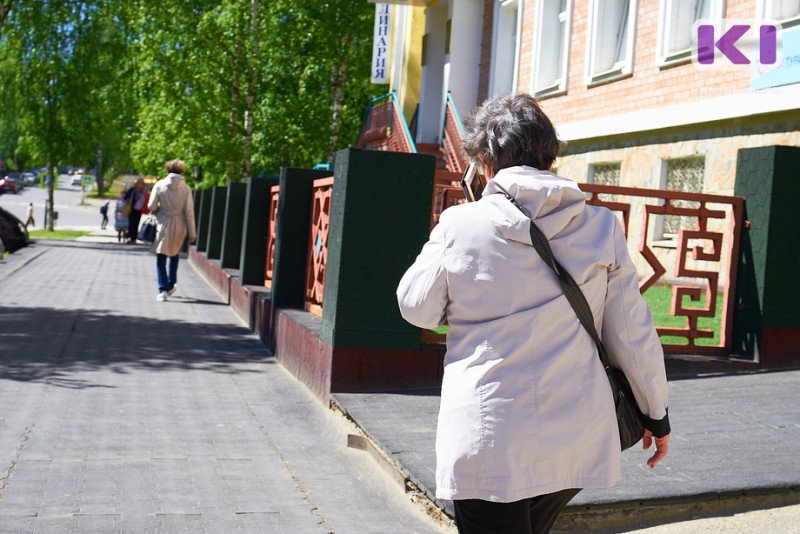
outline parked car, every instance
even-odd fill
[[[23,178],[23,183],[27,186],[34,186],[38,184],[39,180],[37,174],[32,172],[25,172],[21,174]]]
[[[20,188],[18,182],[14,179],[7,176],[0,180],[0,192],[9,193],[17,193]]]
[[[4,249],[9,252],[12,253],[28,244],[29,236],[24,224],[12,214],[4,209],[0,207],[0,240]]]
[[[22,179],[22,173],[20,172],[11,172],[7,174],[6,173],[6,178],[13,178],[17,183],[17,190],[25,189],[25,183]]]
[[[70,185],[75,186],[81,186],[82,184],[82,175],[78,174],[73,174],[71,180]]]

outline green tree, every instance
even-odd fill
[[[179,157],[203,168],[206,185],[239,180],[258,173],[276,174],[282,165],[306,166],[332,159],[334,152],[354,141],[365,105],[371,96],[384,93],[387,88],[368,84],[374,7],[362,0],[74,0],[17,0],[0,39],[0,71],[11,73],[11,86],[0,87],[4,107],[0,112],[0,151],[47,161],[49,167],[71,163],[97,166],[99,187],[104,188],[103,169],[133,166],[143,173],[160,173],[164,160]]]
[[[385,93],[386,87],[369,84],[374,6],[366,2],[347,0],[319,2],[308,0],[303,1],[277,0],[271,3],[270,26],[266,32],[267,40],[264,46],[269,52],[264,59],[267,76],[266,90],[258,109],[258,122],[264,125],[258,140],[255,159],[259,166],[274,172],[282,166],[310,166],[318,162],[332,160],[335,151],[351,144],[355,139],[366,104],[370,97]]]
[[[13,0],[0,0],[0,33],[1,33],[4,25],[13,5]]]
[[[85,167],[95,166],[99,195],[104,195],[106,165],[113,167],[131,167],[129,140],[136,126],[136,104],[132,80],[133,76],[128,46],[130,26],[125,18],[120,16],[119,3],[115,0],[101,0],[84,4],[84,15],[80,25],[76,28],[72,51],[66,66],[66,94],[77,96],[64,102],[64,116],[71,132],[68,154],[71,160]]]
[[[20,85],[26,81],[26,87],[18,92],[21,96],[20,114],[17,124],[21,131],[20,143],[34,158],[45,162],[48,176],[55,176],[54,166],[68,160],[70,145],[69,130],[66,126],[63,113],[64,101],[75,96],[68,93],[70,86],[66,77],[67,71],[66,66],[73,47],[73,39],[81,18],[81,5],[44,0],[28,0],[17,4],[7,30],[13,31],[23,50],[22,59],[15,82]],[[48,231],[53,229],[53,200],[54,184],[51,180],[48,184]]]

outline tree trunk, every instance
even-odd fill
[[[247,91],[245,99],[245,117],[243,147],[242,172],[242,179],[247,180],[251,174],[252,156],[252,141],[255,124],[254,117],[254,111],[256,98],[257,84],[258,64],[259,6],[259,0],[251,0],[251,19],[250,29],[251,45],[250,56],[247,64],[249,72],[248,76]]]
[[[333,100],[332,104],[333,110],[328,156],[329,161],[333,161],[341,130],[341,114],[344,102],[344,92],[347,74],[349,42],[351,37],[348,33],[342,37],[342,48],[343,52],[340,58],[338,65],[332,74],[332,81],[331,85],[333,92]]]
[[[103,199],[105,190],[104,178],[103,161],[103,150],[102,146],[98,149],[97,162],[96,175],[96,179],[98,191],[98,196]]]
[[[46,165],[47,169],[45,179],[47,183],[48,197],[47,201],[46,218],[47,220],[46,229],[51,232],[54,230],[54,190],[56,178],[54,175],[54,170],[51,161],[50,155],[48,153]]]
[[[0,0],[0,33],[2,33],[2,29],[8,17],[13,5],[13,0]]]
[[[238,109],[241,98],[241,89],[238,77],[238,73],[234,72],[231,89],[231,108],[229,120],[229,138],[232,150],[228,154],[228,159],[226,163],[226,179],[229,183],[235,181],[237,177],[236,172],[237,162],[234,158],[233,147],[235,147],[238,134],[239,122],[239,116]]]

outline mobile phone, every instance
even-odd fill
[[[470,163],[465,170],[462,176],[461,182],[461,186],[467,201],[472,202],[479,200],[481,198],[481,194],[485,186],[485,182],[482,176],[478,175],[475,163]]]

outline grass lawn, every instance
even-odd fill
[[[29,232],[29,237],[32,239],[66,240],[74,240],[80,237],[91,234],[87,231],[69,230],[59,230],[57,229],[51,232],[43,229],[39,230],[38,229]]]
[[[670,313],[670,309],[672,294],[672,287],[667,285],[650,287],[643,295],[653,314],[656,326],[662,327],[685,328],[687,324],[687,317],[673,317]],[[722,291],[717,293],[716,316],[709,318],[702,317],[698,321],[698,328],[712,330],[715,334],[713,338],[696,339],[696,345],[718,346],[720,342],[719,338],[722,313]],[[670,336],[660,336],[661,344],[688,345],[688,341],[686,338]],[[706,307],[702,296],[700,301],[696,302],[684,298],[684,307],[690,308],[695,307],[699,308]],[[448,325],[444,325],[429,331],[439,334],[447,334]]]
[[[667,285],[650,287],[643,295],[653,314],[655,324],[660,327],[673,327],[686,328],[689,320],[685,316],[673,317],[670,313],[670,309],[672,294],[672,287]],[[715,317],[702,317],[698,319],[698,329],[714,331],[714,337],[694,340],[697,345],[716,346],[720,345],[720,337],[721,319],[723,314],[722,305],[723,296],[722,292],[718,290]],[[704,292],[697,303],[684,296],[683,307],[688,308],[702,308],[706,307]],[[688,345],[688,339],[680,337],[661,336],[662,344]]]

